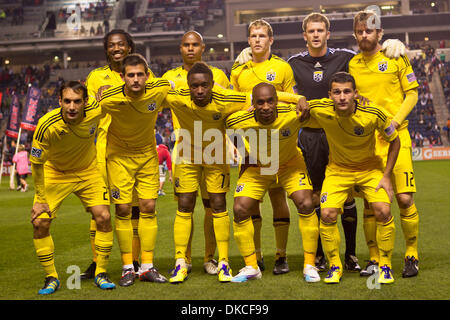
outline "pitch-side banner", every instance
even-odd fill
[[[19,111],[20,105],[18,97],[14,94],[12,97],[11,101],[9,118],[6,131],[5,134],[9,137],[13,138],[17,138],[18,137],[19,125]]]
[[[425,147],[423,148],[413,148],[412,152],[412,156],[413,160],[443,160],[450,159],[450,148],[446,147],[435,147],[431,148]]]
[[[36,129],[37,121],[38,121],[37,117],[40,95],[41,97],[41,90],[38,88],[33,86],[29,87],[26,100],[24,107],[22,111],[22,120],[20,126],[23,130],[33,131]]]

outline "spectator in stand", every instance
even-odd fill
[[[25,149],[25,146],[21,143],[18,148],[18,152],[14,156],[12,160],[16,165],[16,174],[18,177],[18,181],[20,182],[20,186],[18,182],[17,192],[18,191],[25,192],[28,190],[28,186],[26,180],[27,176],[30,172],[29,173],[28,160],[28,153]]]
[[[165,175],[166,167],[169,173],[169,182],[172,182],[172,165],[171,156],[167,146],[164,144],[159,144],[158,146],[157,144],[157,149],[159,161],[160,184],[159,187],[158,196],[164,196],[165,194],[164,190],[163,189],[165,182]]]

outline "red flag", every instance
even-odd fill
[[[39,104],[39,100],[41,95],[41,90],[36,87],[33,86],[29,87],[24,107],[22,111],[22,119],[20,127],[25,130],[33,131],[36,129],[37,121],[38,121],[37,116]]]
[[[9,119],[7,127],[5,134],[9,137],[13,138],[17,138],[18,137],[19,125],[19,111],[20,105],[19,100],[16,94],[13,94],[12,96],[10,108],[10,112]]]

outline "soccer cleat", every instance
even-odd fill
[[[405,259],[405,263],[404,268],[402,272],[402,277],[404,278],[417,276],[418,274],[419,269],[418,265],[419,261],[413,256],[411,257],[407,256]]]
[[[47,295],[52,294],[57,290],[59,289],[60,285],[60,281],[56,278],[52,276],[49,276],[45,278],[45,282],[43,288],[38,291],[38,294],[43,295]]]
[[[237,275],[232,278],[231,282],[238,283],[245,282],[249,280],[261,279],[262,278],[262,274],[259,268],[259,266],[256,270],[255,268],[251,266],[247,266],[243,268],[242,268]]]
[[[146,271],[142,271],[139,277],[139,278],[141,281],[145,281],[159,283],[164,283],[168,282],[167,278],[160,274],[156,268],[154,266]]]
[[[289,272],[289,268],[286,257],[279,257],[275,262],[274,268],[273,270],[273,274],[276,275],[284,274]]]
[[[130,269],[124,269],[122,272],[122,276],[118,283],[119,283],[119,285],[123,287],[127,287],[133,285],[136,277],[135,273],[133,269],[129,268]]]
[[[320,276],[317,268],[311,265],[308,264],[304,267],[303,272],[304,278],[306,282],[310,283],[319,282],[320,280]]]
[[[228,282],[232,281],[233,277],[232,275],[232,271],[228,263],[221,263],[221,266],[218,273],[218,277],[220,282]]]
[[[383,284],[390,284],[394,282],[393,273],[392,269],[386,265],[385,265],[380,268],[380,272],[378,280],[378,283]]]
[[[344,269],[351,272],[361,272],[361,268],[358,262],[357,256],[351,255],[346,256],[345,258]]]
[[[261,260],[257,260],[258,268],[259,266],[260,271],[264,271],[265,269],[264,259],[265,258],[261,257]]]
[[[212,259],[204,263],[203,266],[204,270],[207,274],[214,275],[218,274],[218,263],[216,260]]]
[[[111,290],[116,288],[116,286],[109,278],[107,274],[108,273],[100,273],[95,277],[94,282],[100,289],[105,290]]]
[[[84,272],[80,274],[80,278],[81,280],[92,279],[95,277],[96,263],[97,262],[92,262],[89,266]]]
[[[179,265],[177,265],[173,271],[173,273],[169,280],[171,284],[172,283],[180,283],[184,282],[187,277],[188,272],[186,267],[181,267],[180,263]]]
[[[164,191],[160,190],[158,192],[158,196],[165,196],[166,195]]]
[[[360,276],[364,276],[365,277],[370,276],[374,274],[378,271],[378,262],[377,262],[374,260],[369,260],[365,268],[360,271]]]
[[[324,282],[328,284],[335,284],[339,283],[342,276],[342,273],[341,268],[336,266],[332,265],[328,272],[326,277],[324,278]]]
[[[315,266],[318,270],[318,272],[323,272],[325,271],[327,267],[327,263],[325,257],[323,256],[316,256],[315,261]]]

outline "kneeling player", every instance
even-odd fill
[[[397,132],[392,125],[390,115],[383,109],[370,104],[364,107],[355,99],[356,91],[354,78],[350,74],[343,72],[337,72],[330,80],[329,99],[310,100],[310,118],[307,123],[324,129],[327,136],[330,149],[330,158],[320,196],[321,207],[320,234],[322,244],[330,265],[330,269],[324,281],[328,283],[339,283],[342,273],[342,265],[339,255],[339,249],[340,237],[337,225],[337,216],[342,212],[342,208],[349,193],[355,185],[362,191],[374,212],[377,222],[377,240],[380,252],[380,263],[381,269],[378,281],[382,283],[393,283],[391,260],[395,236],[395,228],[390,208],[393,191],[390,177],[398,155],[400,144]],[[387,161],[384,171],[382,159],[375,154],[375,134],[377,130],[390,145]]]
[[[106,272],[106,268],[113,243],[113,236],[110,217],[108,192],[104,181],[96,166],[96,151],[94,143],[98,123],[101,116],[101,109],[95,101],[88,102],[87,90],[80,82],[72,81],[63,85],[60,90],[60,103],[61,107],[46,114],[40,119],[33,138],[31,157],[32,169],[36,191],[31,216],[31,221],[33,225],[33,237],[37,255],[46,273],[45,285],[38,294],[52,294],[59,288],[60,284],[54,262],[54,243],[49,231],[52,220],[56,217],[56,213],[64,199],[72,193],[76,194],[80,199],[85,207],[91,212],[97,226],[97,231],[95,237],[95,245],[98,257],[95,273],[95,284],[102,289],[115,289],[115,284],[110,281]]]

